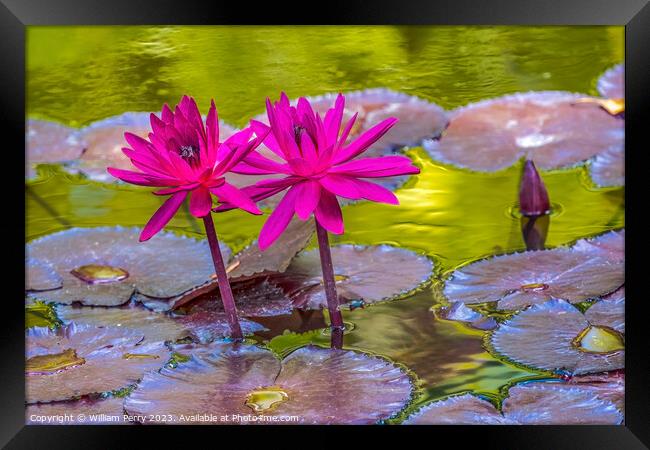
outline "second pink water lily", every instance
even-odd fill
[[[301,220],[306,220],[313,214],[320,225],[334,234],[341,234],[344,230],[342,215],[337,196],[350,199],[362,199],[391,204],[399,204],[397,197],[389,190],[367,179],[420,173],[408,157],[401,156],[355,159],[379,139],[397,122],[397,118],[389,118],[375,125],[352,142],[346,142],[356,120],[356,114],[342,127],[342,120],[345,103],[345,97],[339,93],[333,108],[329,109],[323,118],[313,110],[307,98],[300,98],[294,108],[283,92],[280,101],[273,104],[267,98],[267,110],[270,127],[258,121],[251,121],[251,127],[258,136],[266,136],[264,144],[284,162],[274,161],[256,152],[251,153],[232,171],[251,174],[285,174],[285,178],[264,180],[243,190],[254,200],[258,201],[289,189],[262,228],[259,239],[259,246],[263,250],[270,246],[286,228],[295,213]]]

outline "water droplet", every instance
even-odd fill
[[[591,353],[612,353],[624,349],[624,341],[622,335],[617,331],[610,328],[598,326],[589,326],[582,331],[573,342],[581,351]]]
[[[75,349],[67,349],[60,353],[35,356],[26,360],[25,367],[26,373],[33,374],[49,374],[58,372],[67,368],[80,365],[85,363],[85,359],[77,356]]]
[[[158,359],[160,355],[151,354],[147,354],[129,353],[125,353],[122,355],[123,359]]]
[[[268,387],[257,389],[249,393],[246,398],[245,404],[255,412],[266,412],[274,410],[278,405],[288,400],[289,396],[285,391],[278,387],[271,386]]]
[[[127,278],[130,274],[125,270],[120,268],[107,265],[89,264],[73,269],[70,273],[81,280],[89,284],[95,284],[116,282],[121,281]]]
[[[531,292],[542,291],[548,289],[549,287],[547,284],[543,283],[533,283],[529,284],[521,285],[520,290],[526,292]]]

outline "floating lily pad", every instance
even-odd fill
[[[622,150],[624,145],[624,122],[602,110],[596,103],[578,103],[589,97],[563,92],[531,92],[510,95],[471,104],[453,111],[449,125],[439,140],[426,140],[424,146],[434,159],[478,171],[495,171],[511,166],[521,158],[532,159],[540,169],[552,169],[571,166],[591,158],[610,149]]]
[[[625,381],[624,370],[600,374],[594,374],[571,377],[564,386],[569,388],[576,385],[583,390],[588,390],[592,392],[599,398],[614,403],[621,412],[625,410],[624,406],[625,402]]]
[[[620,329],[623,318],[619,315],[624,312],[624,304],[611,301],[601,301],[602,305],[590,313],[591,308],[584,314],[565,300],[554,299],[540,305],[534,305],[514,316],[498,328],[491,337],[491,344],[497,352],[518,363],[533,368],[576,374],[582,374],[615,370],[624,367],[624,336]]]
[[[95,399],[85,398],[78,400],[46,403],[28,404],[26,410],[26,424],[33,425],[89,425],[124,424],[123,399],[116,397],[110,397],[106,399]]]
[[[618,409],[614,403],[598,397],[591,389],[583,388],[578,385],[572,385],[556,382],[547,383],[541,382],[531,382],[512,387],[509,391],[509,395],[503,402],[502,408],[504,416],[521,424],[556,425],[576,425],[580,424],[601,425],[617,425],[623,422],[623,412]]]
[[[32,259],[27,259],[25,264],[26,266],[26,272],[25,289],[32,291],[45,291],[62,287],[63,279],[56,272],[52,266],[44,262]]]
[[[375,246],[339,245],[331,247],[331,250],[338,293],[341,301],[346,303],[357,300],[367,303],[373,303],[394,298],[413,290],[429,279],[434,264],[427,258],[405,249],[384,245]],[[315,309],[325,307],[327,303],[322,278],[319,250],[315,249],[300,253],[292,262],[285,274],[299,285],[289,293],[297,307]]]
[[[169,232],[161,232],[145,243],[138,242],[140,229],[118,227],[74,228],[42,237],[27,244],[27,253],[32,259],[51,266],[64,282],[60,289],[29,293],[39,299],[67,304],[79,302],[85,305],[114,306],[126,303],[136,291],[139,295],[157,298],[169,298],[193,293],[197,288],[210,282],[214,273],[214,269],[207,241],[179,236]],[[223,244],[222,252],[226,261],[231,253]]]
[[[446,399],[430,403],[412,415],[403,423],[409,425],[436,425],[440,424],[455,425],[509,425],[518,423],[504,417],[490,402],[471,394],[463,394],[465,395],[453,396]]]
[[[207,416],[214,415],[217,423],[241,423],[241,416],[286,418],[294,415],[298,420],[288,422],[274,421],[273,424],[371,424],[388,418],[400,411],[409,402],[413,383],[402,370],[383,359],[356,352],[321,348],[310,346],[295,351],[281,361],[269,351],[253,346],[241,344],[212,343],[210,352],[194,352],[189,361],[180,363],[175,369],[165,368],[159,372],[147,374],[135,390],[125,400],[125,408],[128,413],[136,415],[162,414],[188,418],[188,423],[204,423],[199,415]],[[229,415],[222,421],[218,418]],[[249,423],[260,423],[254,419]]]
[[[34,165],[41,163],[67,163],[77,159],[81,156],[85,148],[85,144],[76,129],[53,122],[41,120],[29,119],[26,124],[26,165],[25,169],[27,178],[35,177]]]
[[[599,79],[597,85],[598,92],[605,98],[621,99],[625,97],[625,79],[624,64],[618,64],[607,70]]]
[[[378,123],[390,117],[395,117],[399,119],[398,123],[364,153],[365,157],[374,156],[382,156],[383,150],[410,145],[418,145],[426,138],[433,138],[439,136],[448,123],[447,113],[438,105],[416,97],[382,88],[373,88],[364,90],[345,93],[346,102],[343,119],[344,123],[357,113],[357,119],[348,139],[352,140]],[[334,103],[337,94],[326,94],[322,96],[311,98],[310,100],[315,111],[324,114]]]
[[[57,305],[57,316],[65,323],[73,322],[78,325],[87,325],[102,328],[107,327],[133,331],[144,336],[144,342],[148,343],[174,341],[188,336],[192,333],[185,327],[165,314],[152,312],[140,306],[129,305],[124,307],[81,307]]]
[[[471,304],[477,303],[498,302],[497,308],[503,310],[517,310],[529,305],[542,303],[552,298],[562,298],[575,303],[610,293],[622,285],[624,281],[624,262],[619,259],[611,259],[599,248],[590,244],[580,244],[573,248],[558,248],[550,250],[522,252],[489,258],[468,265],[454,272],[445,285],[444,294],[450,301],[460,301]]]
[[[558,382],[529,382],[513,386],[509,391],[509,396],[504,400],[501,413],[489,402],[471,394],[466,394],[430,403],[409,417],[403,424],[429,425],[438,424],[493,425],[547,425],[556,424],[560,425],[581,424],[620,424],[624,416],[614,403],[598,397],[592,390],[576,385]]]
[[[593,160],[589,168],[591,178],[596,185],[603,187],[623,186],[625,183],[625,166],[624,153],[621,149],[611,148],[602,153],[598,154]]]
[[[142,343],[143,335],[132,331],[115,328],[101,328],[86,326],[79,326],[72,324],[53,331],[47,328],[30,328],[26,334],[26,403],[46,402],[67,400],[86,395],[106,392],[124,388],[136,382],[147,370],[156,370],[166,363],[170,353],[161,343]]]
[[[625,255],[625,230],[621,229],[608,232],[592,238],[578,240],[574,246],[575,250],[583,251],[588,254],[599,256],[612,261],[624,261]]]
[[[106,167],[113,167],[121,169],[131,169],[132,165],[128,157],[122,152],[122,148],[128,147],[124,137],[125,131],[146,138],[151,130],[150,123],[150,114],[146,112],[126,112],[126,113],[95,122],[79,131],[80,135],[86,144],[86,150],[74,168],[89,178],[101,182],[113,182],[117,180],[108,173]]]

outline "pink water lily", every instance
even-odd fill
[[[235,134],[223,142],[219,142],[219,131],[217,111],[213,100],[204,124],[195,100],[186,94],[173,111],[166,103],[163,107],[161,117],[151,114],[150,118],[152,131],[147,140],[127,132],[124,137],[131,148],[123,148],[123,152],[140,172],[111,168],[106,169],[113,176],[131,184],[155,187],[162,187],[153,194],[170,196],[154,214],[144,228],[140,237],[140,241],[146,241],[161,230],[171,219],[186,198],[190,195],[189,209],[193,216],[200,218],[206,217],[211,211],[213,193],[220,201],[255,214],[262,214],[249,196],[225,181],[224,174],[228,172],[260,144],[266,135],[259,133],[255,139],[250,139],[254,131],[249,127]]]
[[[251,127],[258,136],[265,136],[264,144],[284,162],[274,161],[256,152],[249,153],[232,171],[251,174],[284,174],[285,178],[264,180],[243,189],[255,202],[289,189],[262,228],[259,239],[260,249],[267,249],[286,228],[295,213],[301,220],[307,220],[313,212],[318,223],[327,230],[336,234],[343,234],[344,228],[341,209],[336,196],[352,199],[361,199],[390,204],[399,204],[398,200],[394,194],[385,188],[364,179],[420,173],[408,157],[400,156],[390,156],[375,158],[355,159],[379,139],[398,121],[394,118],[389,118],[375,125],[352,142],[346,142],[356,120],[356,114],[342,127],[345,98],[339,93],[333,108],[329,109],[323,118],[315,112],[307,99],[301,97],[294,108],[286,95],[282,92],[280,101],[273,104],[267,99],[267,110],[270,127],[258,121],[251,121]],[[238,205],[224,204],[220,209],[227,209]]]

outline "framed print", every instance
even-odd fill
[[[260,439],[292,443],[292,431],[324,430],[331,446],[345,438],[328,430],[387,434],[436,433],[488,448],[648,448],[648,368],[641,281],[635,275],[643,237],[626,207],[646,191],[636,183],[647,105],[649,6],[644,2],[513,2],[371,3],[355,1],[331,5],[316,18],[279,5],[256,8],[168,1],[146,3],[3,1],[1,39],[7,187],[25,186],[24,198],[7,192],[4,226],[8,256],[24,258],[23,304],[8,294],[3,328],[5,399],[2,442],[10,448],[125,446],[141,432],[168,439],[172,432],[189,433],[240,432],[244,443]]]

